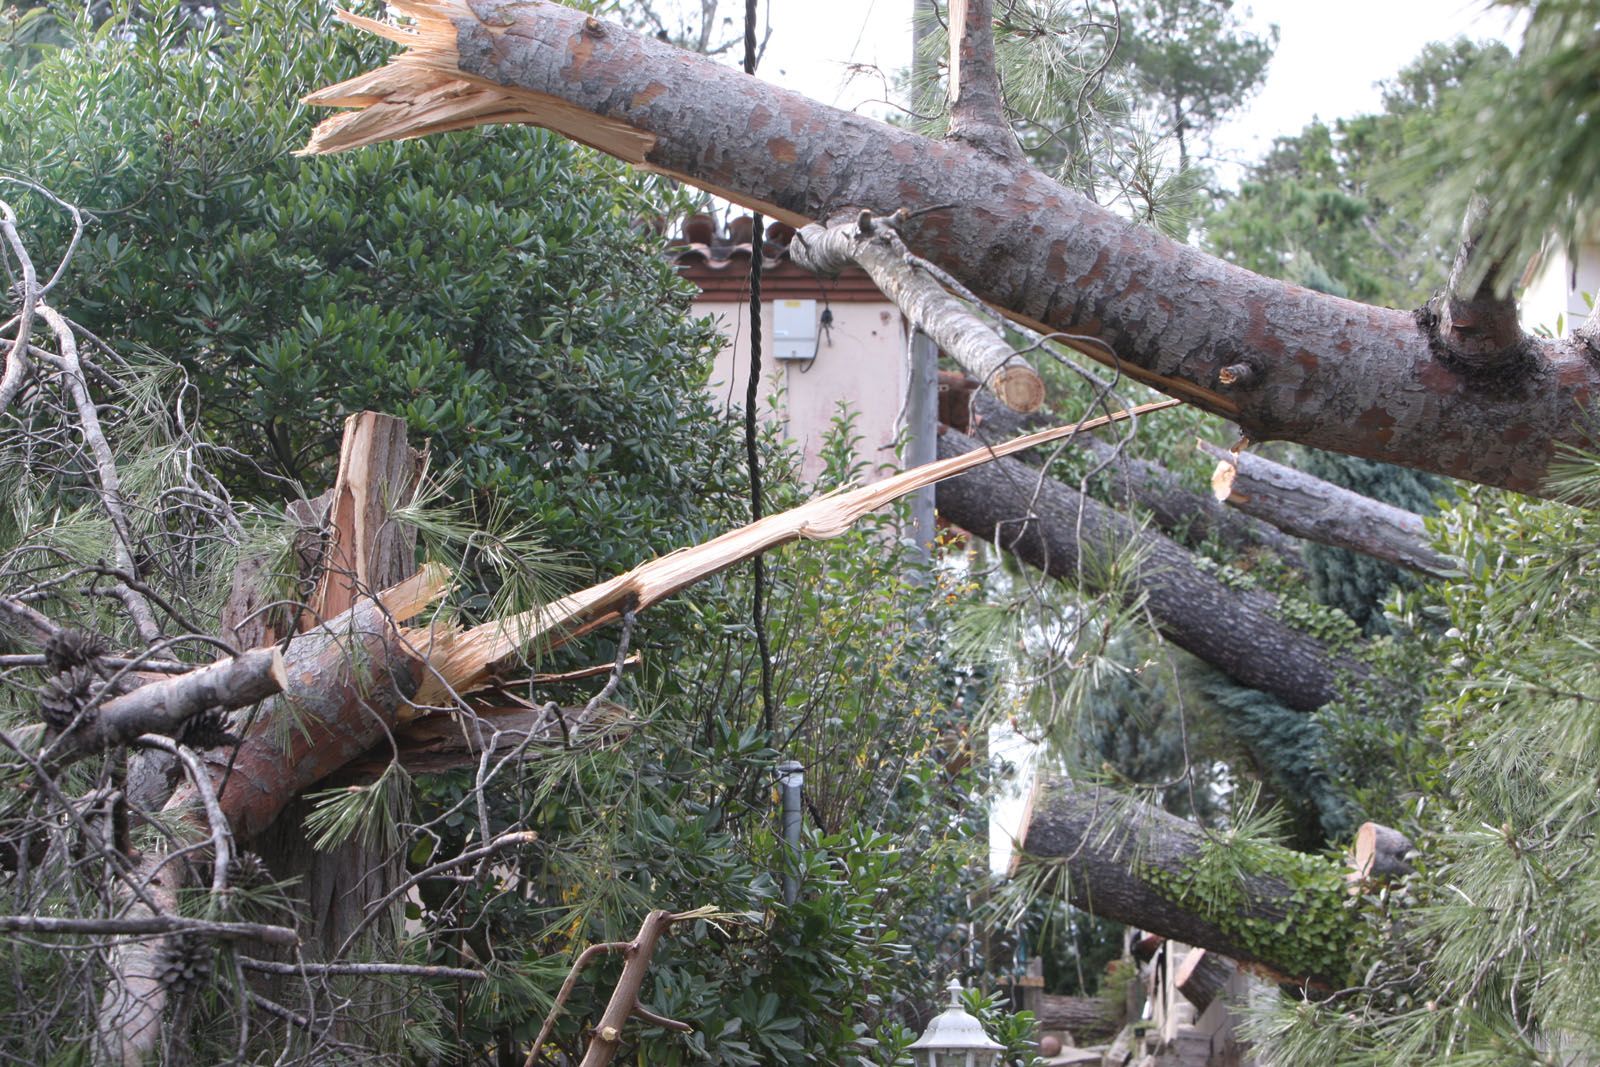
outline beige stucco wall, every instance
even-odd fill
[[[772,304],[763,304],[762,418],[782,420],[785,434],[802,454],[802,477],[811,482],[822,474],[821,445],[842,400],[857,413],[858,456],[870,466],[865,480],[875,480],[898,468],[895,450],[906,381],[907,339],[904,321],[893,304],[834,302],[831,306],[834,318],[830,331],[821,332],[814,362],[780,362],[772,358]],[[696,311],[714,318],[731,342],[717,357],[707,388],[724,408],[743,410],[749,366],[749,316],[747,303],[699,302]],[[824,305],[819,299],[816,308],[818,317]],[[776,410],[771,403],[775,396],[781,402]]]

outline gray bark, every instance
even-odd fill
[[[1311,711],[1334,698],[1341,673],[1360,675],[1365,668],[1281,619],[1276,598],[1262,591],[1236,589],[1197,569],[1192,555],[1168,538],[1139,528],[1127,517],[1008,457],[938,484],[937,499],[941,516],[1055,577],[1077,581],[1084,556],[1103,559],[1136,543],[1143,558],[1132,581],[1165,638],[1249,686],[1269,693],[1291,708]],[[977,441],[950,430],[940,438],[941,459],[983,447]]]
[[[1214,999],[1222,992],[1237,970],[1237,966],[1231,959],[1212,951],[1197,947],[1189,949],[1174,977],[1174,984],[1178,991],[1194,1005],[1197,1017],[1204,1012]]]
[[[1212,538],[1243,553],[1267,552],[1284,565],[1302,573],[1306,567],[1297,541],[1272,525],[1223,505],[1210,495],[1188,489],[1175,473],[1156,463],[1127,455],[1115,445],[1099,436],[1085,434],[1070,443],[1092,454],[1097,465],[1104,467],[1091,485],[1120,507],[1147,511],[1155,527],[1180,543],[1192,548]],[[1050,423],[1041,415],[1023,416],[1011,411],[981,390],[972,395],[973,436],[989,444]]]
[[[1035,1019],[1039,1030],[1064,1030],[1071,1034],[1076,1042],[1081,1044],[1109,1037],[1121,1027],[1107,1000],[1100,997],[1070,996],[1042,994],[1035,1012]]]
[[[1246,452],[1233,453],[1201,440],[1197,447],[1219,462],[1212,479],[1214,497],[1230,507],[1271,524],[1296,537],[1356,552],[1434,577],[1450,577],[1460,573],[1458,562],[1433,550],[1423,519],[1410,511],[1362,495],[1289,467]]]
[[[62,735],[45,757],[46,768],[56,771],[75,760],[113,746],[128,744],[143,733],[175,735],[192,716],[212,708],[239,709],[282,691],[288,684],[282,656],[276,649],[258,649],[147,684],[80,716],[80,722]]]
[[[865,269],[879,289],[903,311],[909,321],[930,337],[940,349],[1011,408],[1025,412],[1039,409],[1044,399],[1044,385],[1038,374],[994,329],[944,288],[938,280],[909,261],[906,247],[886,220],[877,220],[866,233],[855,223],[804,227],[790,246],[790,257],[800,266],[817,274],[832,275],[853,264]]]
[[[1182,884],[1190,880],[1205,834],[1196,826],[1153,807],[1101,788],[1081,788],[1061,779],[1040,785],[1022,847],[1028,856],[1062,861],[1068,901],[1090,913],[1183,943],[1212,950],[1240,962],[1259,963],[1288,975],[1306,975],[1305,961],[1273,955],[1274,943],[1266,943],[1254,952],[1212,920],[1175,901],[1170,890],[1160,888],[1159,881]],[[1303,906],[1293,899],[1294,889],[1273,877],[1242,874],[1234,907],[1239,918],[1274,924],[1291,918]]]

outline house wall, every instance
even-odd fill
[[[1585,242],[1577,247],[1576,268],[1563,249],[1553,246],[1546,249],[1529,277],[1520,301],[1520,317],[1524,329],[1531,331],[1543,330],[1555,333],[1559,319],[1565,334],[1582,325],[1589,316],[1589,307],[1585,297],[1600,293],[1600,242]]]
[[[815,359],[809,362],[778,361],[773,358],[772,302],[763,303],[762,419],[778,419],[802,456],[802,477],[811,482],[822,474],[821,447],[842,400],[857,414],[858,458],[867,464],[866,481],[876,480],[899,469],[895,450],[908,373],[907,333],[903,318],[890,302],[834,302],[830,305],[834,318],[830,330],[819,330]],[[718,355],[707,386],[720,405],[729,410],[743,409],[749,365],[749,304],[702,299],[696,303],[696,312],[713,317],[731,343]],[[819,319],[825,303],[818,300],[814,313]]]

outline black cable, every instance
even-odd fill
[[[751,258],[749,280],[751,327],[750,361],[745,413],[745,441],[749,473],[752,521],[759,521],[763,516],[762,486],[758,450],[757,418],[761,365],[761,274],[763,254],[764,218],[759,213],[752,215]],[[758,553],[752,559],[753,580],[752,617],[761,663],[763,725],[769,736],[776,729],[772,685],[772,661],[766,626],[766,579],[763,555]],[[746,0],[744,72],[752,76],[755,70],[757,45],[756,34],[757,0]]]

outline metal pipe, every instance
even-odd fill
[[[783,836],[788,848],[783,877],[783,893],[785,905],[792,907],[796,902],[798,895],[798,865],[802,824],[801,794],[804,782],[804,772],[802,764],[792,760],[781,763],[777,768],[782,802],[782,820]]]

